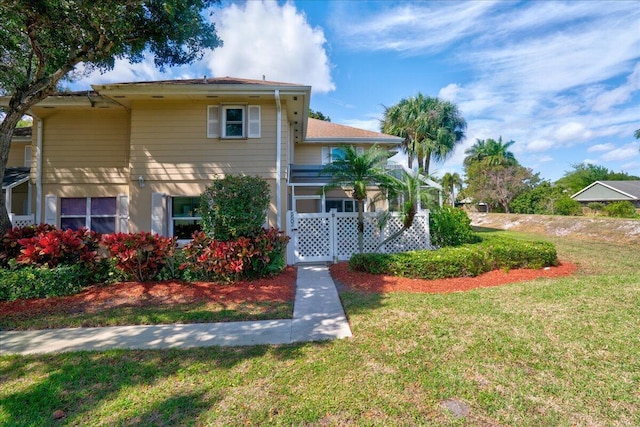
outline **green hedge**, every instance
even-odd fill
[[[463,245],[458,247],[447,247],[436,250],[414,251],[396,254],[354,254],[349,261],[349,265],[352,270],[380,274],[389,274],[397,276],[414,278],[431,279],[458,277],[472,277],[496,269],[531,268],[540,268],[558,264],[557,253],[552,243],[540,241],[522,241],[501,237],[483,237],[480,243]]]
[[[58,266],[52,269],[45,267],[25,267],[15,270],[0,269],[0,300],[8,300],[51,297],[71,295],[79,292],[91,282],[91,275],[86,268],[80,265],[74,265],[70,266]]]

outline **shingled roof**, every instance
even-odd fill
[[[372,142],[398,144],[402,141],[402,138],[382,133],[347,126],[312,118],[308,118],[308,124],[307,133],[305,141],[314,142]]]

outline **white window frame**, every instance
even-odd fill
[[[174,237],[175,233],[174,220],[191,220],[202,221],[202,216],[174,216],[173,207],[173,198],[199,198],[199,195],[170,195],[167,205],[168,217],[168,229],[168,233],[170,237]],[[178,243],[181,245],[185,244],[191,241],[191,239],[178,239]]]
[[[92,230],[91,224],[92,218],[114,218],[114,233],[117,233],[119,228],[118,225],[118,199],[115,195],[114,197],[65,197],[59,199],[61,204],[63,199],[85,199],[86,201],[85,216],[84,214],[85,222],[85,227],[90,230]],[[91,202],[93,198],[97,199],[108,198],[114,199],[116,206],[116,212],[112,215],[91,215]],[[84,216],[78,215],[66,215],[62,214],[62,208],[60,208],[60,223],[62,223],[62,219],[67,218],[81,218]]]
[[[345,146],[327,146],[322,148],[322,165],[333,163],[335,160],[333,153],[334,150],[343,150]],[[364,154],[364,147],[356,147],[357,153],[359,155]]]
[[[229,139],[231,140],[261,138],[261,105],[251,105],[239,103],[228,104],[212,105],[207,106],[207,138]],[[232,109],[240,109],[242,112],[242,135],[227,135],[226,131],[227,129],[227,111]]]
[[[358,201],[355,200],[351,198],[326,198],[325,201],[325,209],[324,207],[325,212],[330,212],[330,209],[327,202],[341,202],[342,206],[342,210],[338,210],[338,212],[349,213],[353,213],[357,212],[357,207]],[[346,204],[348,203],[352,203],[353,205],[353,210],[351,211],[347,211],[346,208]],[[366,207],[366,202],[365,205]]]

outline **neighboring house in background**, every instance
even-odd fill
[[[355,211],[355,205],[345,190],[323,191],[329,179],[319,174],[323,165],[340,155],[340,145],[349,144],[363,150],[375,144],[395,152],[402,138],[308,118],[311,86],[226,77],[219,78],[94,85],[92,91],[61,93],[50,96],[30,109],[34,122],[31,136],[16,129],[8,165],[27,169],[9,169],[2,186],[11,194],[11,211],[33,215],[36,223],[45,222],[64,228],[86,227],[102,233],[148,231],[187,240],[198,226],[199,196],[212,181],[227,174],[244,174],[262,177],[270,184],[271,202],[265,224],[290,232],[291,224],[287,224],[287,212],[322,213],[334,209],[338,212]],[[0,97],[0,105],[6,105],[8,97]]]
[[[5,172],[2,183],[2,197],[4,197],[7,210],[13,223],[20,225],[30,224],[34,221],[31,210],[32,186],[29,178],[32,155],[31,151],[32,135],[32,127],[26,128],[16,128],[13,136]]]
[[[608,204],[612,202],[627,201],[631,202],[636,208],[640,208],[640,181],[636,180],[631,180],[627,181],[596,181],[570,197],[575,200],[581,202],[585,207],[588,203],[597,202]]]

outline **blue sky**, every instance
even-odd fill
[[[640,2],[636,0],[534,1],[450,1],[428,2],[305,1],[271,2],[254,0],[245,2],[225,2],[211,15],[225,46],[207,54],[200,63],[159,72],[148,58],[134,66],[119,60],[114,70],[106,74],[93,74],[77,79],[71,87],[79,90],[93,83],[132,81],[210,76],[230,76],[307,84],[313,87],[311,106],[339,123],[378,131],[383,109],[419,92],[456,102],[468,124],[467,137],[447,162],[433,164],[431,173],[462,172],[463,152],[479,138],[515,140],[512,150],[520,163],[554,182],[576,163],[588,162],[640,176],[640,142],[633,137],[634,130],[640,128]]]

